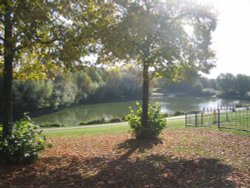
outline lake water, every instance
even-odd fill
[[[43,123],[50,122],[63,124],[67,126],[75,126],[82,122],[87,122],[93,120],[99,119],[103,117],[104,118],[121,117],[125,115],[129,112],[129,106],[135,106],[135,101],[128,101],[124,102],[117,102],[96,104],[82,105],[66,108],[62,110],[38,117],[33,119],[36,123]],[[224,99],[209,97],[202,98],[186,97],[175,97],[160,96],[156,97],[151,97],[150,100],[151,103],[158,103],[161,107],[161,111],[172,114],[176,111],[182,111],[186,112],[189,111],[200,110],[205,107],[214,107],[221,106],[234,105],[240,103],[250,103],[250,101],[235,100],[229,99]]]

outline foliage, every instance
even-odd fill
[[[15,77],[19,79],[36,79],[34,80],[44,79],[53,75],[61,68],[76,68],[79,64],[87,61],[82,61],[82,58],[94,52],[99,37],[101,37],[102,33],[112,21],[113,17],[113,8],[112,4],[107,2],[87,0],[83,1],[73,0],[69,2],[64,0],[60,1],[52,1],[46,2],[38,0],[28,1],[19,1],[3,1],[0,7],[0,46],[1,52],[4,47],[4,42],[9,40],[13,49],[14,58],[13,69]],[[4,39],[4,30],[8,23],[13,33],[8,39]],[[9,23],[4,21],[9,7],[11,19]],[[2,71],[2,60],[0,57],[0,76]],[[3,58],[3,53],[0,54]]]
[[[101,124],[106,123],[106,122],[105,118],[100,118],[102,119],[98,119],[87,122],[80,122],[79,125],[88,125]]]
[[[64,127],[64,125],[59,123],[46,123],[42,124],[39,124],[40,127],[44,128],[57,127]]]
[[[31,120],[26,114],[24,118],[14,124],[11,135],[6,138],[0,142],[0,155],[1,161],[5,161],[8,165],[9,164],[31,163],[38,159],[38,152],[45,149],[45,136],[42,135],[42,131],[40,130],[38,125],[34,124]]]
[[[94,120],[87,122],[80,122],[79,125],[93,125],[98,124],[113,123],[122,122],[125,120],[122,118],[115,117],[110,119],[103,118]]]
[[[142,65],[145,64],[149,67],[154,68],[150,70],[153,76],[158,76],[163,75],[172,80],[176,80],[177,78],[190,77],[192,72],[194,76],[199,71],[207,73],[214,65],[214,52],[210,49],[211,41],[211,34],[214,30],[216,26],[216,20],[215,15],[211,7],[203,6],[193,2],[191,7],[189,1],[181,0],[177,2],[169,0],[167,1],[147,1],[140,0],[128,2],[128,1],[122,2],[116,1],[119,13],[117,19],[117,23],[114,23],[108,32],[105,37],[101,38],[103,43],[99,58],[103,60],[107,59],[116,62],[120,60],[121,63],[130,63]]]
[[[128,114],[126,118],[132,130],[133,134],[136,138],[157,138],[165,127],[166,125],[166,120],[165,116],[161,113],[160,112],[160,107],[157,105],[155,105],[149,106],[148,117],[148,122],[146,126],[142,124],[142,108],[139,103],[136,103],[137,107],[137,110],[134,111],[131,107],[130,110],[130,114]]]
[[[181,111],[177,111],[172,115],[174,116],[178,116],[186,114],[185,113]]]
[[[214,84],[212,79],[209,79],[200,75],[198,75],[189,80],[180,80],[177,82],[175,82],[164,77],[159,78],[155,78],[154,81],[155,87],[157,87],[158,91],[167,95],[189,96],[211,96],[215,94],[216,84]]]
[[[250,99],[250,76],[239,74],[235,76],[230,73],[221,74],[215,79],[210,79],[203,77],[199,75],[195,76],[192,80],[188,81],[183,80],[176,83],[166,78],[158,78],[154,80],[155,86],[159,92],[170,95],[173,94],[173,95],[194,96],[211,96],[215,95],[223,97],[228,97],[246,99]]]
[[[73,72],[68,71],[63,74],[59,74],[52,79],[40,80],[14,80],[13,85],[14,111],[15,119],[22,116],[23,112],[31,112],[31,115],[35,115],[40,113],[45,113],[49,111],[77,104],[92,103],[119,100],[131,100],[140,98],[141,88],[141,84],[139,79],[138,70],[122,69],[113,71],[100,68],[85,67],[84,70]],[[0,93],[3,93],[2,82],[2,77],[0,77]],[[2,95],[0,95],[0,106],[2,105],[3,101]],[[1,114],[0,112],[0,123],[1,121]],[[1,106],[0,110],[2,110]]]
[[[91,97],[91,101],[99,101],[99,102],[103,101],[107,101],[111,99],[126,100],[137,99],[140,97],[141,93],[141,85],[139,73],[137,70],[127,69],[115,69],[117,70],[113,70],[103,71],[107,73],[103,80],[104,83],[90,96]]]
[[[217,88],[218,86],[221,90],[223,95],[228,96],[234,96],[234,98],[237,94],[236,95],[235,81],[235,77],[230,73],[226,73],[228,74],[223,74],[219,75],[217,79],[216,78],[217,82]]]
[[[228,97],[232,97],[249,98],[248,93],[249,91],[250,93],[250,76],[239,74],[235,76],[229,73],[225,74],[222,74],[218,76],[216,80],[217,82],[217,88],[221,91],[222,95],[223,96]]]

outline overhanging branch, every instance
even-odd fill
[[[29,48],[36,44],[40,44],[47,45],[52,44],[54,42],[59,40],[58,38],[54,38],[54,39],[44,41],[40,39],[34,39],[36,40],[27,44],[21,45],[20,45],[15,48],[14,47],[14,51],[18,51],[23,49],[25,48]]]

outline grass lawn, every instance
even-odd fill
[[[115,123],[112,125],[109,124],[109,125],[101,127],[97,127],[93,126],[89,127],[88,126],[70,129],[66,128],[67,129],[61,128],[63,129],[54,128],[56,129],[46,129],[46,131],[44,131],[45,135],[49,137],[62,136],[68,136],[72,137],[77,136],[87,136],[100,135],[119,134],[127,133],[131,131],[130,127],[129,127],[127,122],[123,122],[125,123],[121,123],[117,124]],[[172,120],[167,123],[167,128],[184,128],[184,120]]]
[[[184,128],[184,120],[168,121],[168,126],[163,133],[160,140],[155,141],[143,140],[138,141],[134,139],[127,133],[130,129],[126,123],[116,126],[100,127],[50,131],[45,132],[48,137],[48,142],[54,146],[42,152],[41,157],[35,164],[23,166],[23,165],[7,167],[0,166],[0,187],[101,187],[200,187],[248,187],[250,184],[250,137],[232,134],[216,130],[213,128]]]
[[[44,132],[46,136],[50,137],[71,136],[69,137],[80,136],[86,136],[103,135],[118,134],[122,134],[130,132],[131,130],[127,122],[123,122],[125,123],[120,123],[118,124],[114,123],[113,125],[109,125],[101,127],[93,127],[95,126],[87,127],[81,127],[77,129],[60,129],[54,128],[56,129],[46,131]],[[175,120],[169,120],[167,123],[167,128],[165,129],[181,129],[185,128],[185,123],[184,119],[177,119]],[[224,128],[220,130],[227,133],[229,133],[236,134],[246,136],[250,136],[250,132],[241,131],[230,129],[226,129]],[[217,130],[219,129],[215,126],[211,126],[209,127],[197,128],[200,129]]]
[[[88,136],[101,135],[118,134],[127,133],[130,129],[127,123],[126,122],[118,125],[117,126],[114,122],[114,125],[110,125],[101,127],[93,127],[95,126],[87,127],[82,127],[70,129],[58,129],[56,128],[52,130],[46,129],[48,130],[44,131],[44,134],[49,137],[55,137],[68,136],[72,137],[79,136]]]

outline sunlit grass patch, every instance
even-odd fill
[[[44,134],[49,137],[53,136],[87,136],[102,135],[106,135],[119,134],[126,133],[131,130],[130,129],[126,122],[122,124],[116,125],[117,124],[101,127],[89,127],[66,129],[61,129],[55,130],[57,129],[52,130],[48,130],[44,131]]]

